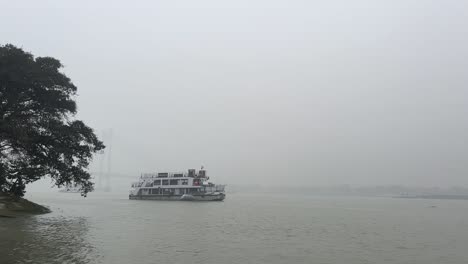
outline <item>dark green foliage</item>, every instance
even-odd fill
[[[93,191],[93,184],[90,180],[91,176],[86,170],[94,153],[104,148],[103,144],[96,136],[91,129],[82,122],[73,118],[77,110],[74,98],[77,90],[69,78],[59,71],[62,66],[58,60],[49,57],[35,58],[30,54],[12,45],[0,46],[0,192],[4,192],[19,196],[24,195],[25,185],[47,176],[51,177],[55,184],[60,187],[68,183],[76,183],[82,186],[82,195],[86,196],[87,192]]]

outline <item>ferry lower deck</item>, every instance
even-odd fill
[[[129,199],[132,200],[157,200],[178,201],[184,200],[189,201],[222,201],[226,198],[224,193],[214,193],[210,194],[194,194],[188,195],[191,197],[187,199],[184,199],[185,195],[180,195],[162,194],[136,195],[129,195]]]

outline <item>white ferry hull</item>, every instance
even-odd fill
[[[156,200],[177,201],[222,201],[224,200],[226,195],[224,193],[220,193],[218,194],[208,194],[200,195],[202,194],[191,195],[190,200],[182,196],[184,195],[129,195],[129,199],[132,200]]]

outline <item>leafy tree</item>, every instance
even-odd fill
[[[103,143],[97,138],[92,129],[87,126],[81,121],[74,119],[77,109],[75,100],[77,88],[66,75],[59,71],[63,67],[59,60],[49,57],[36,57],[11,44],[0,46],[0,192],[8,193],[12,195],[23,196],[27,184],[48,176],[58,187],[74,183],[81,185],[81,192],[83,196],[93,189],[93,184],[90,180],[91,176],[86,170],[95,152],[104,149]]]

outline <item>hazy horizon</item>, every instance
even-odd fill
[[[183,171],[204,165],[215,182],[231,184],[275,184],[318,186],[342,184],[365,185],[468,186],[468,73],[468,15],[468,1],[385,1],[381,0],[329,1],[263,1],[182,1],[81,1],[77,2],[41,1],[4,2],[0,25],[0,45],[11,43],[37,56],[53,56],[64,64],[64,71],[78,87],[78,119],[82,119],[100,135],[103,130],[113,128],[112,171],[123,174],[139,176],[142,171]],[[89,169],[98,170],[99,160]]]

